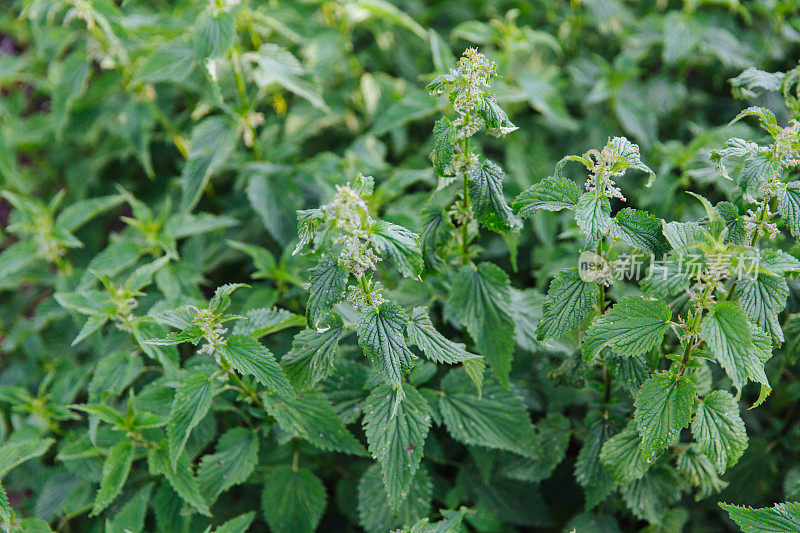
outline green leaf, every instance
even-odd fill
[[[69,113],[77,99],[86,91],[89,78],[90,66],[85,53],[80,48],[75,51],[61,61],[54,61],[50,63],[49,77],[53,87],[52,97],[50,107],[54,118],[57,140],[60,141],[68,122]]]
[[[250,527],[255,517],[255,512],[251,511],[229,520],[224,523],[215,529],[213,533],[246,533]]]
[[[497,136],[505,135],[518,129],[518,127],[512,123],[506,113],[498,104],[495,95],[491,92],[485,92],[479,102],[477,109],[478,113],[484,121],[489,132]]]
[[[763,372],[763,364],[757,355],[758,351],[753,343],[753,334],[745,316],[741,309],[734,302],[724,301],[716,304],[701,323],[701,333],[714,357],[730,378],[737,389],[741,389],[749,377],[755,381],[761,381],[760,376]]]
[[[148,483],[131,497],[125,503],[114,515],[112,519],[106,519],[106,533],[126,533],[134,531],[142,531],[149,503],[153,485],[152,483]]]
[[[194,51],[182,39],[178,38],[163,44],[155,49],[150,54],[136,71],[133,78],[133,82],[152,83],[167,82],[178,83],[183,82],[193,70],[196,64]]]
[[[599,456],[601,462],[612,474],[618,483],[628,483],[644,476],[651,465],[642,454],[642,439],[638,431],[635,421],[631,420],[622,431],[612,437],[604,443]]]
[[[423,264],[422,251],[420,245],[420,236],[401,226],[383,221],[379,221],[370,228],[374,241],[381,253],[386,254],[401,274],[406,277],[417,277],[422,273]]]
[[[310,282],[309,297],[306,310],[306,315],[309,327],[316,330],[330,314],[332,306],[342,299],[349,275],[343,265],[335,258],[331,257],[309,270],[309,278]]]
[[[739,277],[736,288],[735,295],[740,307],[748,318],[770,334],[772,338],[780,343],[785,340],[778,316],[781,311],[785,308],[789,294],[789,288],[786,280],[781,276],[764,273],[748,274]]]
[[[53,531],[45,521],[37,519],[30,518],[28,519],[19,519],[16,524],[19,527],[19,531],[27,533],[53,533]]]
[[[707,232],[696,222],[663,222],[662,232],[672,249],[682,251],[686,250],[696,243],[704,243],[708,241]]]
[[[226,11],[218,11],[202,18],[199,24],[195,28],[191,40],[192,47],[197,55],[200,59],[209,58],[213,59],[224,56],[233,45],[235,38],[235,22],[232,14]]]
[[[169,263],[170,258],[165,256],[153,261],[145,264],[136,269],[127,279],[124,286],[126,290],[134,291],[138,291],[152,283],[153,276],[162,268]]]
[[[739,89],[743,95],[749,98],[755,98],[762,93],[756,89],[761,89],[768,92],[778,92],[781,88],[782,83],[785,76],[785,72],[766,72],[753,67],[749,67],[736,77],[729,80],[731,84],[735,89]]]
[[[237,322],[233,330],[233,334],[243,334],[258,339],[270,334],[289,328],[298,327],[304,327],[306,323],[305,317],[290,312],[276,307],[266,308],[255,309],[248,311],[244,314],[246,320],[241,320]]]
[[[624,356],[633,356],[643,354],[649,351],[661,341],[671,322],[671,310],[662,300],[650,300],[635,296],[626,296],[619,301],[597,321],[592,324],[587,331],[583,346],[583,355],[585,360],[593,360],[603,348],[608,347],[616,354]]]
[[[291,399],[272,395],[264,395],[265,408],[269,414],[275,418],[282,429],[291,434],[297,435],[305,439],[322,450],[335,451],[356,455],[367,455],[363,447],[347,429],[327,398],[321,393],[317,391],[306,391]]]
[[[169,444],[169,455],[174,468],[183,451],[192,429],[197,426],[209,411],[214,394],[215,385],[213,380],[204,375],[195,373],[185,378],[182,384],[177,390],[170,409],[170,413],[167,425],[167,433]]]
[[[789,229],[793,237],[800,238],[800,181],[793,181],[778,189],[777,195],[778,199],[778,210],[784,222]]]
[[[144,341],[145,344],[157,346],[172,346],[188,342],[196,345],[201,340],[202,331],[199,326],[190,326],[183,330],[175,332],[176,331],[168,332],[163,338],[152,338]]]
[[[5,288],[16,287],[17,281],[16,276],[30,267],[38,258],[38,245],[32,240],[25,239],[11,244],[0,253],[0,287]]]
[[[227,490],[231,487],[245,482],[253,471],[258,461],[258,454],[259,446],[258,437],[251,431],[242,427],[231,429],[224,433],[216,443],[215,453],[206,455],[201,459],[197,474],[198,485],[209,504],[213,504],[221,493]]]
[[[534,289],[517,290],[512,288],[511,294],[512,298],[512,314],[514,318],[515,326],[515,343],[521,348],[530,352],[535,352],[541,347],[536,336],[536,328],[542,317],[542,306],[544,297],[541,293]]]
[[[27,461],[41,456],[54,444],[55,440],[51,438],[22,437],[19,439],[9,439],[0,446],[0,480],[11,470]]]
[[[438,176],[444,176],[452,174],[448,168],[454,157],[455,153],[455,129],[451,121],[447,117],[443,117],[435,122],[433,131],[434,145],[433,160],[434,158],[434,168]]]
[[[429,268],[435,268],[443,262],[439,252],[449,241],[452,234],[455,228],[448,213],[444,209],[439,206],[428,206],[422,209],[423,222],[424,226],[422,234],[422,244],[423,257],[426,263]]]
[[[499,474],[505,477],[527,482],[539,482],[549,478],[555,469],[565,458],[571,435],[569,419],[560,414],[549,413],[546,417],[538,421],[535,425],[537,436],[536,446],[538,457],[534,459],[509,454],[504,455],[499,466]]]
[[[717,470],[722,474],[727,467],[734,466],[749,444],[743,421],[740,416],[738,403],[730,393],[720,390],[715,390],[701,399],[691,426],[692,433],[699,446],[700,451],[709,457]]]
[[[739,214],[739,210],[737,206],[729,202],[718,202],[715,207],[722,219],[728,232],[727,237],[729,241],[735,244],[744,244],[746,233],[746,224],[743,217]]]
[[[725,488],[728,484],[720,479],[714,466],[708,456],[698,451],[696,445],[690,445],[685,451],[678,456],[677,463],[677,469],[691,484],[700,487],[694,500],[698,501],[711,495],[719,492]]]
[[[641,478],[621,487],[621,495],[630,512],[637,518],[656,524],[664,523],[669,517],[668,508],[679,500],[684,489],[683,485],[675,470],[665,465],[661,464],[653,467]],[[683,523],[679,522],[678,526],[673,530],[677,531],[681,529]]]
[[[73,404],[69,408],[80,410],[92,415],[96,416],[102,421],[115,426],[118,428],[123,428],[126,424],[126,419],[120,412],[113,408],[102,404]]]
[[[151,475],[164,475],[170,485],[179,496],[203,515],[207,516],[211,515],[208,505],[201,494],[198,485],[197,480],[193,474],[191,461],[185,452],[181,454],[174,468],[164,447],[158,448],[150,448],[148,455],[148,464]]]
[[[103,327],[107,323],[109,319],[107,316],[99,315],[90,315],[75,338],[70,345],[75,346],[88,337],[93,333]]]
[[[482,262],[476,268],[466,265],[457,272],[451,284],[451,291],[448,301],[448,312],[464,325],[475,342],[478,352],[485,357],[502,384],[506,384],[510,373],[514,340],[514,323],[511,308],[511,297],[510,284],[507,274],[493,263]]]
[[[418,469],[412,482],[409,497],[405,499],[397,511],[392,512],[382,479],[382,473],[379,465],[373,464],[364,474],[358,484],[358,511],[360,524],[369,533],[388,533],[403,525],[412,523],[430,514],[433,485],[424,468]]]
[[[409,489],[423,456],[423,446],[431,425],[431,409],[427,402],[415,387],[403,383],[404,399],[400,400],[396,391],[385,385],[375,388],[367,399],[363,423],[370,453],[381,465],[384,483],[390,508],[396,511],[409,495]]]
[[[763,127],[773,135],[778,132],[777,120],[773,112],[766,108],[758,106],[751,106],[742,111],[733,119],[729,123],[729,125],[734,123],[748,116],[757,116],[762,127]]]
[[[579,198],[575,206],[575,220],[581,231],[586,237],[587,247],[593,247],[604,235],[608,234],[612,224],[610,202],[608,198],[604,196],[600,196],[595,192],[584,192]]]
[[[575,479],[584,488],[586,497],[586,508],[591,509],[606,498],[614,488],[615,484],[613,476],[602,464],[599,457],[603,446],[610,436],[608,421],[600,418],[599,413],[591,412],[586,418],[592,422],[587,423],[588,433],[584,441],[575,463]]]
[[[390,302],[385,302],[377,307],[369,307],[365,309],[357,329],[358,337],[358,342],[367,357],[372,361],[381,377],[386,383],[396,388],[400,386],[403,375],[411,370],[415,356],[406,345],[403,333],[404,328],[408,322],[408,318],[402,308]]]
[[[662,232],[662,221],[650,213],[626,207],[615,215],[610,231],[611,236],[622,239],[631,247],[650,253],[659,258],[670,249],[670,245]]]
[[[513,202],[513,207],[519,217],[523,219],[531,218],[537,209],[543,209],[549,211],[559,211],[565,209],[573,209],[578,201],[580,194],[577,184],[572,180],[562,177],[547,177],[520,194]]]
[[[437,363],[454,364],[480,357],[467,351],[465,345],[451,341],[445,337],[435,329],[425,307],[415,307],[406,327],[409,340],[418,346],[428,358]]]
[[[182,195],[180,210],[188,213],[198,202],[212,175],[219,170],[233,151],[235,144],[235,132],[227,119],[217,116],[213,116],[203,119],[192,131],[189,154],[181,175]]]
[[[404,11],[392,3],[385,0],[359,0],[356,4],[358,9],[368,13],[370,17],[387,22],[398,25],[412,32],[421,39],[427,40],[427,34],[424,27],[419,24],[409,15]]]
[[[122,204],[126,198],[122,195],[108,195],[110,196],[97,197],[85,200],[78,201],[64,208],[59,214],[56,219],[56,225],[68,231],[75,231],[82,227],[92,219]]]
[[[762,153],[758,153],[754,155],[746,157],[742,166],[739,183],[739,188],[754,195],[760,190],[762,186],[780,175],[781,169],[779,162],[773,158],[772,154]]]
[[[182,520],[183,503],[181,498],[171,487],[167,482],[163,482],[154,497],[153,505],[153,509],[155,517],[155,523],[159,531],[167,531],[176,524],[180,524]]]
[[[503,194],[503,171],[497,164],[488,160],[483,160],[470,167],[468,176],[469,196],[472,203],[475,216],[482,226],[490,230],[502,233],[519,228],[521,223],[507,203]]]
[[[537,437],[526,408],[515,394],[489,379],[485,382],[482,396],[478,397],[466,375],[458,370],[453,370],[442,380],[441,389],[444,394],[440,399],[439,408],[447,430],[453,438],[465,444],[492,448],[510,451],[527,457],[538,458],[538,452],[534,447]]]
[[[559,337],[577,328],[593,309],[600,292],[599,286],[595,283],[582,281],[577,268],[563,269],[556,275],[549,287],[543,303],[542,316],[536,328],[536,335],[538,340],[542,340]]]
[[[270,351],[260,342],[247,335],[230,335],[225,343],[220,348],[219,353],[235,370],[241,373],[254,376],[256,380],[267,387],[267,389],[286,398],[294,398],[294,391],[283,370]]]
[[[383,112],[378,114],[369,132],[375,136],[381,136],[391,131],[395,131],[412,122],[430,116],[436,112],[436,108],[435,103],[425,91],[413,90],[409,90],[401,99],[393,102]]]
[[[323,111],[329,111],[324,101],[317,85],[293,54],[281,46],[271,43],[262,44],[257,52],[244,53],[242,57],[250,68],[250,74],[257,85],[262,88],[268,88],[274,84],[278,84],[289,91],[307,100],[315,107]]]
[[[657,177],[651,168],[642,162],[639,147],[624,137],[613,137],[607,144],[606,148],[616,159],[617,164],[614,169],[620,168],[618,167],[637,169],[650,175],[646,186],[650,186]]]
[[[212,298],[209,300],[209,309],[216,313],[221,313],[229,307],[231,303],[231,297],[232,293],[240,288],[247,287],[248,285],[241,283],[228,283],[217,287]]]
[[[652,375],[640,388],[635,403],[634,417],[642,439],[642,454],[645,459],[650,459],[658,452],[672,444],[679,436],[681,429],[688,426],[691,418],[695,397],[695,384],[685,376],[680,376],[672,372],[660,372]]]
[[[800,529],[800,503],[796,502],[779,503],[770,508],[755,509],[748,507],[741,507],[720,502],[718,505],[729,514],[730,518],[740,527],[743,533],[797,533]]]
[[[640,387],[649,376],[648,364],[644,356],[622,356],[612,353],[607,353],[604,358],[604,362],[608,367],[613,377],[626,389],[633,395],[638,391]]]
[[[320,333],[310,329],[303,330],[294,337],[290,351],[282,358],[281,363],[288,377],[298,388],[302,385],[312,386],[329,376],[334,371],[336,362],[339,358],[339,341],[347,334],[340,319],[337,324]]]
[[[0,523],[10,532],[11,522],[14,518],[14,512],[11,506],[6,492],[2,484],[0,482]]]
[[[459,510],[440,510],[440,513],[445,517],[441,520],[436,522],[430,522],[428,518],[422,519],[414,524],[409,533],[459,533],[463,530],[462,525],[464,520],[467,515],[473,512],[466,507],[462,506]]]
[[[262,509],[267,523],[272,531],[276,533],[311,533],[315,531],[325,509],[327,500],[327,495],[323,484],[311,471],[304,469],[297,469],[287,465],[271,468],[266,475],[262,497]]]
[[[135,449],[132,442],[124,439],[112,448],[103,464],[101,484],[96,496],[90,516],[95,516],[101,513],[107,506],[111,504],[120,492],[126,481],[134,458],[134,453]]]

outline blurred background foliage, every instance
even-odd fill
[[[306,294],[301,283],[308,261],[291,253],[296,241],[296,210],[325,203],[335,188],[361,171],[377,179],[372,207],[384,218],[420,232],[421,210],[437,180],[429,163],[431,122],[442,112],[423,87],[437,73],[448,70],[465,48],[476,46],[498,65],[497,99],[520,129],[502,141],[480,137],[482,152],[504,164],[508,198],[547,176],[560,157],[604,145],[608,136],[625,135],[641,146],[643,159],[659,176],[652,189],[626,184],[631,203],[673,220],[701,216],[703,207],[685,193],[691,189],[715,201],[735,198],[734,186],[720,179],[707,155],[733,136],[758,140],[762,134],[747,123],[725,124],[751,102],[774,110],[782,124],[790,117],[781,98],[733,79],[750,66],[770,72],[795,68],[800,50],[800,5],[794,0],[611,0],[315,1],[17,0],[0,10],[0,183],[7,194],[0,204],[0,247],[19,250],[0,259],[0,386],[24,386],[33,396],[25,405],[0,398],[0,442],[20,430],[54,431],[68,441],[70,415],[61,406],[86,396],[101,356],[122,342],[112,334],[70,346],[81,324],[52,298],[53,293],[86,283],[88,268],[114,278],[149,256],[172,254],[181,258],[160,270],[142,305],[199,301],[221,282],[249,282],[254,288],[236,295],[240,303],[280,306],[302,314]],[[573,479],[574,462],[586,433],[583,418],[596,390],[576,384],[571,348],[539,345],[523,330],[511,382],[537,420],[558,413],[569,419],[570,441],[561,439],[567,457],[540,484],[516,480],[512,467],[491,454],[476,458],[441,432],[431,433],[425,452],[435,470],[433,498],[442,507],[466,499],[479,513],[468,522],[477,531],[508,531],[510,527],[600,531],[646,527],[635,507],[652,506],[662,515],[650,531],[722,531],[729,527],[716,501],[762,506],[800,496],[800,385],[794,364],[800,353],[800,286],[793,282],[785,322],[787,342],[766,368],[776,390],[762,407],[743,413],[751,443],[742,460],[726,474],[728,488],[696,503],[688,493],[680,503],[653,490],[640,502],[609,501],[593,514],[583,513],[583,492]],[[19,514],[47,519],[65,531],[90,531],[82,509],[93,494],[79,472],[98,468],[91,458],[62,462],[53,458],[69,454],[61,447],[10,472],[3,481]],[[513,287],[542,289],[555,272],[574,265],[574,243],[565,217],[536,215],[510,246],[495,234],[482,237],[483,255],[512,272]],[[318,452],[313,466],[330,493],[320,531],[353,531],[359,521],[354,492],[366,462],[348,462],[345,471]],[[394,299],[407,304],[429,300],[438,287],[396,280],[388,285]],[[272,352],[286,354],[293,336],[284,332],[269,338]],[[214,419],[191,446],[202,451],[217,435]],[[64,215],[75,202],[112,195],[108,205],[83,204]],[[235,509],[258,497],[240,491]],[[228,17],[221,27],[209,20]],[[231,241],[262,246],[253,250]]]

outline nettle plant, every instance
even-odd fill
[[[585,488],[587,508],[601,503],[618,486],[625,503],[633,515],[657,524],[664,519],[664,508],[679,501],[681,492],[695,485],[697,499],[708,497],[728,485],[719,476],[738,461],[749,444],[740,412],[740,397],[747,382],[757,382],[760,393],[751,408],[760,405],[772,391],[763,367],[784,339],[779,315],[787,303],[789,277],[800,270],[799,259],[780,249],[776,240],[784,240],[778,223],[796,238],[800,213],[797,209],[796,181],[784,182],[786,173],[799,163],[797,121],[781,127],[772,111],[752,106],[735,117],[757,116],[774,143],[765,146],[741,139],[730,139],[723,149],[710,153],[722,179],[732,180],[723,162],[730,157],[743,159],[736,185],[739,192],[736,203],[725,201],[714,205],[702,196],[689,192],[703,206],[706,216],[696,221],[667,221],[627,206],[612,216],[612,202],[627,202],[617,183],[631,168],[649,173],[648,187],[656,176],[640,159],[638,147],[623,138],[612,138],[603,149],[561,159],[553,174],[517,197],[513,205],[521,217],[528,218],[537,210],[553,211],[571,210],[584,241],[579,267],[561,271],[549,285],[536,331],[538,340],[558,339],[572,332],[584,361],[591,366],[586,379],[597,391],[597,401],[584,420],[589,431],[575,465],[576,480]],[[774,521],[794,531],[798,513],[790,504],[753,512],[723,505],[747,532]],[[562,173],[568,161],[583,163],[589,174],[583,191]],[[574,380],[578,363],[566,361],[553,377]],[[613,304],[607,296],[620,284],[619,296]],[[726,378],[718,379],[717,366]]]
[[[710,155],[721,181],[734,187],[730,200],[716,203],[690,192],[703,217],[672,222],[625,204],[656,179],[637,146],[624,137],[611,137],[604,147],[561,159],[553,173],[508,202],[503,168],[484,154],[518,129],[498,102],[500,76],[495,63],[471,47],[446,74],[435,76],[426,88],[442,113],[428,143],[436,186],[425,190],[419,234],[395,223],[372,179],[342,163],[332,195],[316,208],[298,211],[298,243],[280,239],[283,222],[270,219],[282,190],[261,173],[279,172],[263,160],[268,148],[278,160],[297,149],[271,146],[279,127],[258,105],[269,95],[276,116],[287,112],[282,89],[299,96],[308,116],[327,117],[333,103],[289,50],[261,39],[260,26],[273,27],[292,41],[304,38],[245,2],[215,1],[206,5],[189,34],[174,35],[137,60],[118,7],[112,3],[71,2],[69,6],[30,3],[29,16],[43,20],[60,14],[85,27],[89,45],[69,61],[86,67],[86,53],[133,98],[129,127],[147,110],[185,162],[176,191],[152,206],[126,190],[62,207],[63,194],[43,203],[7,190],[2,195],[14,209],[6,229],[16,239],[0,256],[0,289],[40,283],[50,305],[37,310],[29,330],[10,332],[3,346],[30,350],[38,334],[66,317],[76,324],[67,341],[78,348],[73,366],[48,368],[36,391],[17,385],[0,387],[0,402],[9,408],[12,435],[0,419],[0,475],[39,457],[60,466],[42,488],[42,515],[93,524],[91,531],[140,531],[151,524],[159,531],[243,532],[262,519],[275,533],[317,530],[330,508],[370,532],[446,533],[505,530],[513,525],[547,524],[539,488],[567,458],[571,438],[580,442],[573,475],[585,492],[585,511],[571,522],[576,531],[595,530],[595,507],[668,528],[687,520],[676,504],[686,493],[703,500],[726,488],[723,476],[749,447],[741,408],[761,406],[773,390],[764,367],[787,336],[781,319],[800,260],[784,250],[800,235],[800,182],[789,178],[800,161],[800,127],[756,106],[735,118],[757,117],[769,139],[761,143],[735,138]],[[571,262],[543,287],[513,287],[518,245],[527,232],[524,221],[558,216]],[[375,13],[443,45],[387,2],[325,3],[324,16],[344,34]],[[200,288],[221,254],[249,255],[260,287],[225,282],[207,299]],[[201,86],[191,118],[197,121],[187,140],[162,112],[165,83]],[[70,259],[84,244],[74,235],[97,216],[124,208],[108,245],[81,268]],[[740,90],[781,92],[796,119],[798,70],[785,74],[747,71],[733,82]],[[745,530],[796,519],[797,504],[785,503],[766,510],[722,505]],[[264,221],[284,254],[245,242],[255,231],[238,217],[241,192]],[[0,486],[0,523],[8,531],[50,531],[45,521],[18,517]],[[63,118],[88,81],[89,69],[62,68],[53,77],[74,87],[73,95],[53,103]],[[232,199],[217,197],[210,177],[241,165]],[[377,107],[383,82],[358,70],[366,108]],[[145,141],[131,134],[136,159],[148,176],[156,175]],[[504,45],[514,49],[513,16],[500,29]],[[581,186],[567,175],[567,162],[583,165]],[[579,398],[574,404],[558,400],[560,386]],[[221,233],[239,224],[248,226],[231,241]],[[195,211],[198,205],[218,206],[225,216]],[[345,104],[341,122],[356,120]],[[294,130],[313,129],[295,117]],[[536,388],[547,389],[547,401],[540,403]],[[254,52],[240,39],[247,32]],[[238,280],[225,269],[222,281]]]

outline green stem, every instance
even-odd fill
[[[679,371],[679,376],[683,375],[686,366],[696,345],[689,341],[692,339],[689,336],[681,361],[681,365]],[[693,316],[692,321],[688,329],[688,333],[693,334],[697,331],[700,321],[702,318],[703,311],[702,309]]]
[[[606,287],[604,282],[599,284],[600,289],[597,302],[599,314],[601,315],[605,313],[606,300],[605,296]],[[596,254],[602,258],[603,246],[602,240],[597,246],[596,250]]]
[[[241,65],[239,61],[239,53],[237,49],[234,49],[231,54],[233,69],[240,102],[243,110],[250,110],[249,100],[243,75],[241,69]]]
[[[242,392],[253,400],[259,407],[264,408],[263,402],[256,392],[248,387],[247,386],[230,366],[227,366],[225,369],[227,373],[233,380]]]
[[[238,49],[234,48],[231,53],[231,57],[236,84],[243,115],[248,113],[253,109],[247,90],[239,59],[240,55]],[[255,160],[261,160],[262,156],[258,140],[258,136],[254,126],[249,123],[246,126],[253,138],[252,149]]]
[[[367,301],[370,306],[374,306],[374,304],[371,296],[371,292],[369,289],[367,282],[367,278],[363,275],[358,278],[363,293]]]
[[[464,170],[463,183],[463,204],[465,215],[469,212],[470,208],[469,185],[469,170],[468,168]],[[462,227],[462,253],[465,263],[468,262],[469,254],[469,220]],[[470,149],[470,137],[466,133],[466,127],[465,129],[464,152],[465,160],[469,161]],[[470,119],[469,112],[465,116],[465,124],[469,124]]]
[[[604,409],[604,418],[608,419],[609,415],[609,406],[611,398],[612,388],[612,379],[607,365],[604,362],[603,367],[603,377],[605,390],[604,391],[603,407]]]
[[[765,221],[766,212],[769,205],[769,200],[765,199],[762,203],[759,210],[759,214],[757,218],[758,222]],[[732,299],[738,284],[738,280],[733,280],[730,286],[726,297],[726,301],[731,301]],[[751,239],[750,246],[752,247],[756,245],[757,239],[757,233],[754,233]]]

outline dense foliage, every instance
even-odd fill
[[[0,350],[0,528],[10,531],[118,532],[385,531],[433,532],[576,531],[800,531],[800,282],[800,122],[800,10],[794,0],[650,2],[306,0],[302,1],[18,0],[0,13]]]

